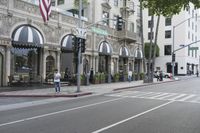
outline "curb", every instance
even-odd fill
[[[67,94],[53,94],[41,95],[35,94],[37,95],[32,94],[34,95],[21,95],[17,94],[19,95],[13,94],[0,94],[0,97],[76,97],[88,95],[94,94],[91,92],[84,92],[86,93],[81,93]]]
[[[181,81],[179,80],[175,80],[171,81],[167,81],[155,83],[150,83],[139,85],[126,87],[119,88],[113,89],[113,91],[117,91],[126,89],[137,88],[145,86],[152,85],[160,84],[172,82]]]

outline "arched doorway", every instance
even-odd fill
[[[110,83],[111,81],[111,55],[112,53],[110,44],[106,41],[102,41],[99,46],[99,58],[98,69],[99,67],[98,72],[99,72],[106,75],[105,76],[106,81]]]
[[[51,56],[47,56],[46,61],[46,79],[48,80],[49,79],[53,79],[53,77],[55,66],[55,58],[54,60],[53,56],[49,55]]]
[[[128,61],[129,53],[128,49],[124,46],[122,46],[119,51],[119,68],[120,80],[124,81],[125,80],[128,78],[128,64],[129,66]]]
[[[12,77],[10,82],[15,83],[25,83],[23,82],[30,83],[35,83],[42,82],[41,79],[41,69],[42,55],[43,41],[43,37],[39,30],[34,27],[30,25],[22,25],[18,27],[17,27],[12,34],[12,40],[11,57],[11,67],[10,71],[11,73],[10,77]]]
[[[77,66],[77,55],[74,51],[74,48],[72,44],[72,41],[74,37],[74,35],[70,34],[68,34],[64,36],[61,41],[61,51],[62,51],[60,60],[61,64],[60,70],[62,77],[64,81],[67,81],[69,76],[71,77],[75,72],[76,74]]]
[[[3,56],[0,52],[0,86],[4,85],[3,84]]]

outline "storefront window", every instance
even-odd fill
[[[38,51],[39,49],[34,48],[30,49],[22,48],[12,48],[11,51],[11,75],[15,75],[19,76],[19,80],[23,80],[24,77],[28,77],[29,80],[33,81],[37,79],[37,75],[39,74],[39,57]]]

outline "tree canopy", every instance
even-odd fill
[[[172,15],[180,13],[182,9],[189,9],[190,5],[191,2],[193,4],[195,8],[200,8],[200,0],[142,0],[143,7],[148,8],[154,16],[155,13],[155,15],[172,16]]]
[[[145,58],[148,59],[149,59],[150,45],[150,43],[145,43],[144,49],[145,53],[144,51],[145,55]],[[159,55],[159,48],[157,44],[156,46],[156,57],[160,56]],[[155,45],[153,43],[152,54],[154,51],[154,47]]]

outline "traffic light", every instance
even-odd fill
[[[172,62],[175,62],[175,54],[173,52],[172,58]]]
[[[85,43],[86,39],[82,39],[81,48],[81,52],[84,53],[86,48],[85,45]]]
[[[78,50],[78,38],[75,36],[73,36],[72,39],[72,43],[73,51],[76,53]]]
[[[81,49],[81,53],[84,53],[86,48],[85,47],[85,43],[86,39],[81,38],[77,38],[78,43],[78,47],[79,45]]]
[[[122,30],[123,26],[123,18],[119,16],[117,16],[117,23],[116,27],[117,25],[117,30],[120,31]]]

